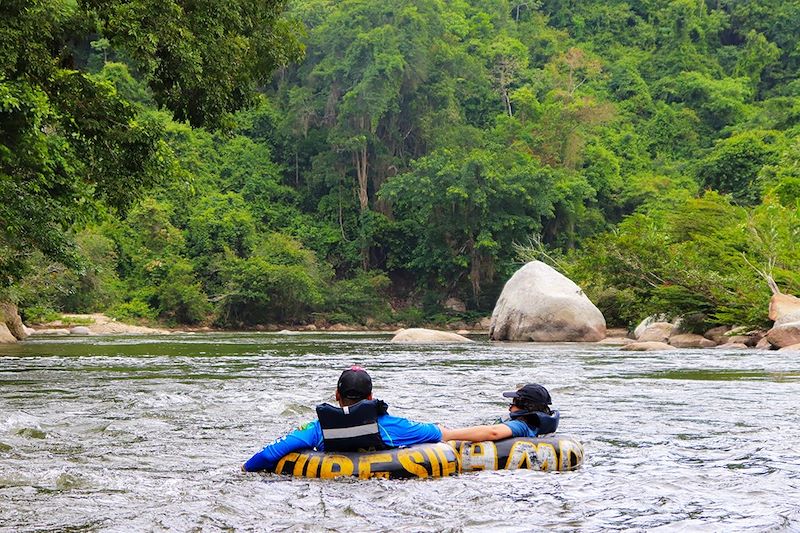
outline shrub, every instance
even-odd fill
[[[384,272],[359,272],[354,278],[338,281],[333,284],[328,292],[326,304],[326,309],[332,311],[333,315],[343,315],[351,317],[349,321],[356,320],[364,322],[368,316],[384,322],[392,316],[386,293],[390,284],[390,280]]]
[[[159,313],[162,318],[185,324],[193,324],[203,321],[210,310],[208,299],[206,295],[202,290],[200,283],[196,280],[190,262],[180,259],[170,266],[165,280],[159,286],[156,293],[159,303]]]
[[[115,269],[117,260],[117,255],[113,241],[105,236],[92,230],[86,230],[76,235],[76,241],[85,267],[79,271],[75,270],[69,270],[64,273],[63,282],[65,286],[65,293],[57,300],[61,307],[66,311],[82,313],[101,311],[105,310],[121,300],[124,289]]]
[[[609,287],[602,290],[593,300],[595,304],[605,317],[606,322],[608,327],[625,327],[629,328],[637,322],[643,315],[635,292],[631,288],[620,289],[613,287]]]
[[[224,325],[245,325],[269,322],[291,322],[302,321],[308,318],[310,313],[323,304],[322,285],[314,262],[302,264],[275,264],[260,255],[245,259],[231,258],[223,274],[225,279],[224,294],[221,298],[217,322]],[[304,258],[313,259],[313,255],[308,251]]]
[[[61,317],[60,313],[49,307],[41,305],[35,305],[23,308],[20,308],[19,312],[22,319],[25,323],[45,323],[52,322],[59,319]]]
[[[328,322],[335,324],[352,324],[355,320],[353,316],[347,313],[341,312],[332,312],[334,313],[325,314],[324,317]]]
[[[121,321],[132,320],[155,320],[156,316],[156,311],[149,306],[146,302],[140,299],[134,299],[130,301],[116,305],[107,312],[111,317]]]
[[[425,317],[424,313],[421,309],[413,307],[409,307],[396,311],[395,316],[396,321],[404,324],[409,327],[417,327],[425,324]]]

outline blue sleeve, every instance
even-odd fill
[[[322,443],[322,435],[318,421],[313,421],[278,439],[269,444],[260,452],[251,457],[244,465],[244,469],[249,472],[274,469],[281,457],[291,452],[302,449],[309,449],[317,447]]]
[[[538,430],[534,428],[531,428],[528,424],[521,420],[512,420],[508,421],[504,421],[503,424],[507,425],[511,429],[512,433],[511,437],[532,437],[537,436]]]
[[[378,423],[381,436],[383,440],[388,446],[397,447],[410,446],[416,444],[441,441],[442,436],[441,429],[435,424],[422,423],[411,421],[407,419],[389,415],[385,415],[378,418]]]

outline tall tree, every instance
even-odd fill
[[[396,173],[397,159],[403,155],[403,142],[393,142],[398,134],[407,138],[418,125],[412,122],[404,135],[397,131],[404,105],[427,79],[431,71],[430,46],[442,28],[441,3],[437,0],[413,3],[393,1],[376,3],[364,0],[348,0],[340,4],[322,21],[311,30],[308,42],[308,62],[299,73],[301,83],[310,88],[317,105],[315,110],[310,104],[308,92],[289,91],[289,104],[299,122],[291,125],[294,130],[299,124],[305,133],[312,118],[318,126],[327,130],[329,146],[337,156],[334,167],[328,170],[334,173],[344,173],[346,179],[354,179],[354,189],[360,216],[361,233],[367,229],[368,214],[374,207],[375,194],[388,173]],[[362,251],[364,268],[369,266],[369,237],[366,237]],[[317,158],[318,163],[331,162],[332,158]]]
[[[550,170],[539,165],[527,154],[514,150],[498,150],[499,146],[490,143],[483,147],[465,150],[454,149],[437,151],[416,161],[411,171],[390,179],[380,193],[391,200],[397,212],[415,223],[416,249],[411,260],[404,266],[421,274],[429,273],[434,286],[444,287],[445,291],[453,291],[464,281],[468,281],[475,303],[480,300],[483,285],[494,277],[499,261],[508,258],[513,242],[519,242],[541,229],[541,220],[552,214],[554,195],[553,187],[554,177]]]

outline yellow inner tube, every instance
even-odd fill
[[[528,438],[524,437],[506,439],[498,441],[474,442],[451,442],[461,459],[463,472],[508,469],[506,470],[525,469],[548,471],[567,471],[576,469],[583,463],[584,451],[582,444],[573,437],[552,434],[541,437]]]
[[[401,479],[406,478],[435,478],[482,470],[517,469],[529,469],[547,471],[569,471],[582,465],[584,452],[581,443],[572,437],[553,434],[535,438],[514,438],[493,442],[468,442],[456,441],[422,444],[405,448],[400,448],[369,452],[347,453],[328,453],[310,450],[289,453],[278,462],[274,472],[299,477],[326,479],[344,477]]]

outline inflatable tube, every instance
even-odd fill
[[[582,444],[573,437],[555,434],[529,438],[524,437],[482,442],[451,441],[450,443],[458,452],[463,472],[505,469],[528,469],[546,471],[569,471],[577,468],[582,464],[584,452]]]
[[[328,453],[309,450],[289,453],[278,461],[274,473],[287,474],[300,477],[327,479],[348,476],[353,476],[361,479],[378,478],[395,479],[441,477],[455,475],[461,472],[460,458],[452,446],[443,442],[370,452],[346,453]]]
[[[423,444],[410,447],[358,453],[328,453],[309,450],[289,453],[278,461],[274,473],[300,477],[326,479],[344,477],[400,479],[407,478],[431,478],[451,476],[464,472],[507,469],[528,469],[546,471],[568,471],[578,468],[583,462],[584,451],[582,444],[573,437],[553,434],[541,437],[527,438],[512,438],[494,442],[475,442],[455,441]]]

